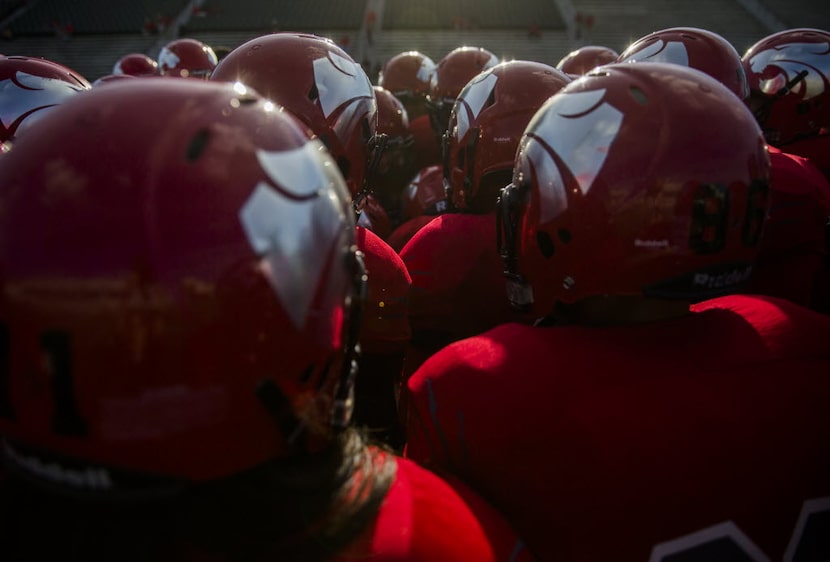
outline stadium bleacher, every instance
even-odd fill
[[[670,3],[659,0],[520,0],[513,2],[485,0],[339,0],[324,4],[298,0],[253,0],[242,5],[237,0],[205,0],[201,2],[174,0],[72,0],[0,0],[0,54],[44,57],[69,66],[92,80],[109,73],[116,59],[129,52],[143,52],[155,58],[162,44],[178,35],[194,37],[212,45],[234,47],[254,37],[277,30],[303,31],[326,36],[341,44],[360,62],[368,65],[367,71],[374,79],[377,66],[393,54],[416,48],[437,60],[454,47],[465,45],[483,46],[504,58],[526,58],[554,64],[571,49],[584,44],[604,45],[620,51],[637,38],[657,29],[676,26],[697,26],[722,34],[741,52],[757,40],[776,30],[753,14],[747,5],[760,5],[785,27],[830,27],[830,3],[807,0],[675,0]],[[377,11],[371,46],[367,42],[366,23],[368,11]],[[144,26],[160,19],[171,23],[170,29],[149,31]],[[582,24],[573,20],[578,13]]]

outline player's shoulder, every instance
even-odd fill
[[[692,312],[699,314],[718,311],[724,324],[729,322],[749,332],[761,342],[765,348],[776,355],[787,357],[809,356],[830,358],[830,348],[827,344],[830,339],[830,316],[815,311],[785,299],[764,295],[751,295],[735,294],[708,300],[696,304],[691,307]]]
[[[456,213],[446,213],[437,216],[419,229],[402,248],[400,253],[404,257],[421,252],[426,248],[430,251],[449,252],[457,248],[463,248],[465,254],[470,254],[471,247],[482,246],[495,246],[496,223],[493,215],[479,215]]]
[[[386,462],[395,462],[395,476],[375,520],[363,537],[348,549],[347,555],[370,555],[372,560],[407,562],[459,561],[483,562],[514,559],[526,562],[532,560],[523,543],[503,516],[463,483],[451,476],[441,476],[408,459],[389,454]]]

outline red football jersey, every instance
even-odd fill
[[[420,229],[434,219],[438,215],[420,215],[403,223],[393,230],[386,242],[395,250],[399,252]]]
[[[780,148],[788,153],[798,155],[809,159],[815,166],[819,168],[828,180],[830,180],[830,131],[825,130],[824,134],[807,138],[787,144]]]
[[[504,517],[465,485],[453,477],[442,478],[410,461],[373,448],[373,465],[386,470],[391,462],[394,466],[391,484],[376,511],[362,530],[342,549],[332,544],[330,561],[343,562],[533,562],[535,559]],[[0,504],[0,518],[9,534],[4,540],[4,560],[80,559],[81,552],[95,560],[111,549],[111,560],[151,560],[165,562],[222,562],[239,558],[220,554],[186,536],[178,536],[173,528],[169,534],[154,525],[159,521],[147,519],[154,509],[138,502],[132,506],[128,504],[111,504],[113,522],[123,519],[124,540],[136,540],[126,546],[145,556],[129,556],[121,551],[122,545],[107,540],[96,533],[105,532],[91,523],[79,524],[75,521],[60,522],[56,516],[68,511],[70,519],[74,504],[61,503],[58,512],[43,505],[49,525],[39,526],[38,505],[25,504],[12,513],[6,503]],[[266,545],[270,537],[257,534],[245,537],[236,532],[241,547],[250,547],[244,539]],[[281,529],[274,529],[274,560],[279,560],[279,543],[297,547],[280,534]],[[3,487],[15,482],[0,480],[0,499],[6,499],[9,490]],[[312,539],[325,551],[329,550],[321,534]],[[356,487],[365,484],[358,473],[355,479]],[[170,524],[170,520],[160,516],[161,525]],[[157,509],[171,509],[162,502]],[[151,536],[144,536],[139,529],[144,529]]]
[[[481,333],[501,323],[518,320],[508,301],[502,263],[497,250],[495,214],[479,215],[451,213],[438,216],[418,231],[399,253],[413,279],[410,297],[410,321],[413,333],[413,345],[426,344],[436,350],[449,342]]]
[[[408,457],[432,467],[456,473],[502,512],[540,560],[620,561],[631,560],[783,560],[784,556],[810,547],[827,556],[830,534],[830,318],[784,300],[767,297],[731,296],[700,303],[686,316],[658,322],[605,328],[572,326],[542,327],[508,324],[451,345],[429,358],[409,380]]]
[[[440,140],[433,130],[430,121],[428,113],[410,120],[410,130],[413,136],[414,143],[413,148],[415,154],[416,168],[420,169],[429,165],[440,164],[442,160]]]
[[[398,254],[374,232],[359,225],[356,229],[355,244],[363,254],[368,280],[367,301],[363,313],[360,341],[364,352],[388,352],[400,349],[410,337],[410,328],[407,316],[411,280],[404,263]]]
[[[743,291],[781,297],[823,312],[829,312],[820,305],[821,295],[830,294],[827,258],[826,226],[830,215],[830,183],[810,160],[769,147],[771,166],[769,217],[765,224],[760,251],[752,277]]]
[[[375,520],[351,546],[334,560],[353,562],[360,560],[414,562],[509,562],[530,561],[534,559],[508,522],[488,504],[453,476],[442,478],[406,459],[398,458],[396,476]]]

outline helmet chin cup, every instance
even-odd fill
[[[522,275],[505,273],[506,283],[507,297],[512,307],[519,312],[527,312],[534,302],[534,296],[532,288]]]

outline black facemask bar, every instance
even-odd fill
[[[341,431],[349,426],[354,408],[354,385],[357,374],[357,361],[360,353],[359,338],[365,304],[368,296],[368,278],[362,252],[353,249],[345,256],[352,280],[352,289],[347,307],[347,323],[344,328],[343,356],[334,397],[330,421],[331,427],[336,431]],[[286,443],[295,455],[305,450],[307,439],[307,427],[296,414],[292,403],[272,379],[264,379],[258,383],[255,389],[256,396],[286,439]]]
[[[432,100],[431,98],[427,98],[426,103],[431,126],[435,134],[440,137],[444,134],[448,126],[453,105],[456,100],[449,98],[442,98],[436,101]]]
[[[340,376],[335,396],[331,422],[333,427],[337,430],[342,430],[349,426],[354,408],[354,386],[357,373],[357,360],[360,353],[359,345],[359,339],[362,323],[363,313],[368,297],[368,277],[363,255],[359,250],[349,253],[349,260],[353,283],[353,287],[349,309],[349,317],[345,332],[344,355]]]
[[[766,98],[758,107],[753,110],[753,114],[759,123],[764,123],[769,116],[772,105],[791,91],[794,87],[808,76],[808,71],[802,70],[773,95]]]
[[[467,196],[467,208],[471,207],[470,193],[473,186],[474,164],[476,153],[476,149],[480,136],[480,127],[475,127],[470,129],[467,135],[469,140],[463,148],[458,153],[459,160],[457,165],[464,170],[463,188]],[[441,141],[444,184],[448,205],[455,211],[463,211],[466,209],[459,209],[455,207],[452,182],[450,160],[450,137],[451,133],[449,129],[443,133]]]
[[[387,148],[389,141],[388,134],[378,133],[371,136],[367,141],[367,151],[369,155],[366,172],[363,179],[363,183],[360,190],[353,198],[353,209],[356,215],[360,215],[365,207],[366,197],[371,193],[372,189],[369,184],[370,178],[375,176],[383,155]]]
[[[518,272],[518,246],[521,226],[522,208],[526,205],[530,184],[519,184],[511,183],[501,190],[496,206],[496,244],[502,261],[504,275],[506,279],[508,298],[512,306],[519,311],[527,310],[533,302],[532,290],[526,279]]]

